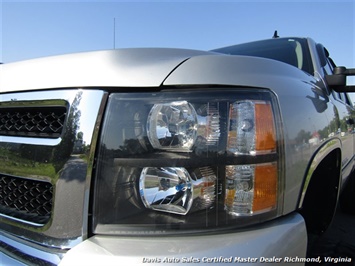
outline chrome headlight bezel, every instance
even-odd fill
[[[280,127],[281,123],[276,96],[268,89],[212,88],[201,90],[197,89],[155,92],[149,93],[114,93],[110,95],[101,133],[93,193],[94,200],[93,215],[93,234],[129,234],[176,233],[176,230],[189,232],[204,231],[249,225],[272,219],[280,215],[283,187],[282,137]],[[264,169],[270,173],[266,175],[269,182],[264,182],[263,186],[272,186],[268,205],[258,203],[260,207],[254,209],[238,199],[252,197],[265,193],[260,187],[254,189],[254,181],[261,182]],[[240,174],[230,174],[244,168],[252,168],[254,173],[240,179]],[[246,139],[241,137],[235,138],[238,130],[245,133]],[[241,142],[248,142],[247,147],[239,148]],[[244,117],[237,108],[247,110]],[[265,132],[274,136],[263,137]],[[255,114],[250,115],[248,110],[254,110]],[[262,195],[258,202],[265,201]],[[262,119],[270,119],[265,124]],[[247,193],[239,191],[243,187]],[[157,132],[162,129],[165,133]],[[237,107],[238,103],[242,108]]]

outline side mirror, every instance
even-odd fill
[[[355,74],[355,69],[348,69],[345,67],[339,66],[341,67],[335,67],[332,75],[328,75],[324,78],[326,78],[327,85],[337,92],[355,92],[355,86],[347,86],[346,77],[349,76],[354,76]]]

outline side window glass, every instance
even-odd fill
[[[332,91],[333,97],[338,100],[341,101],[342,101],[340,93],[338,93],[334,91]]]
[[[328,62],[324,67],[324,71],[326,75],[328,75],[332,74],[332,69],[329,65]]]
[[[350,99],[349,95],[348,95],[345,93],[338,93],[334,91],[333,90],[333,95],[337,100],[341,101],[346,104],[352,107],[353,107],[353,105]]]
[[[348,94],[344,93],[344,95],[345,103],[350,106],[353,107],[353,104],[352,104]]]
[[[344,93],[339,93],[339,94],[341,101],[345,102],[345,97]]]
[[[326,63],[324,67],[325,74],[328,74],[329,75],[333,73],[333,69],[334,69],[332,62],[330,62],[330,58],[329,57],[326,59]]]
[[[350,103],[350,102],[346,94],[342,93],[337,93],[339,92],[332,91],[334,97],[339,100],[348,104]],[[329,58],[326,59],[326,64],[323,68],[325,73],[323,74],[328,75],[333,73],[333,65],[329,60]]]

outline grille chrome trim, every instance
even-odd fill
[[[0,174],[41,181],[46,181],[54,185],[52,213],[49,221],[44,225],[39,225],[23,220],[14,218],[4,214],[0,215],[0,234],[5,232],[30,242],[39,244],[44,247],[68,249],[86,239],[88,230],[89,202],[90,183],[100,126],[108,95],[104,90],[97,88],[82,89],[77,88],[9,93],[0,94],[0,108],[35,107],[44,107],[63,106],[67,108],[67,113],[62,134],[59,138],[40,138],[21,136],[0,136]]]

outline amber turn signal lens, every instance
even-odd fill
[[[254,213],[255,213],[276,208],[277,198],[277,182],[278,178],[277,169],[277,164],[275,163],[273,164],[267,164],[257,165],[255,168],[254,194],[253,205],[252,209]]]
[[[255,144],[256,151],[274,151],[276,148],[276,140],[275,127],[273,118],[273,114],[271,104],[265,103],[256,103],[255,106],[255,113],[256,135],[256,146]]]

